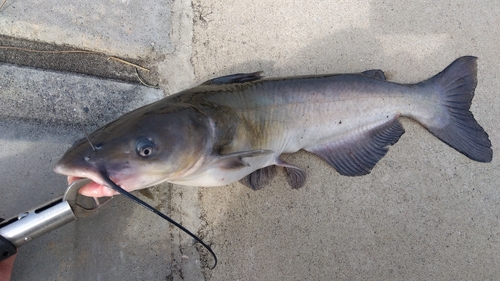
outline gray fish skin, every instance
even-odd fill
[[[188,186],[220,186],[238,181],[254,189],[259,189],[266,185],[275,174],[275,165],[286,169],[288,182],[294,189],[305,185],[306,172],[279,159],[281,153],[292,153],[302,149],[317,155],[334,167],[340,174],[348,176],[366,175],[405,131],[397,119],[403,116],[416,120],[437,137],[471,159],[480,162],[490,162],[492,158],[491,143],[487,134],[474,118],[469,110],[477,82],[476,57],[461,57],[436,76],[417,84],[400,84],[386,81],[382,70],[370,70],[362,73],[278,78],[261,78],[260,73],[238,74],[216,78],[197,86],[131,112],[92,133],[89,137],[96,148],[95,152],[85,138],[69,149],[55,167],[55,172],[69,176],[69,182],[82,177],[93,179],[94,184],[81,190],[83,194],[95,196],[111,195],[112,191],[106,188],[99,173],[105,171],[111,179],[128,191],[144,188],[166,181]]]

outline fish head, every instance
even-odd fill
[[[210,127],[204,115],[191,108],[168,107],[166,108],[134,111],[108,124],[75,143],[55,165],[54,172],[68,176],[69,183],[82,178],[87,178],[93,181],[80,189],[81,194],[94,197],[111,196],[117,193],[107,186],[103,176],[106,176],[127,191],[131,191],[148,187],[183,176],[189,173],[203,160],[210,148]]]

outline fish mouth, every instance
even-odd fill
[[[118,194],[119,193],[115,191],[105,184],[104,183],[96,182],[94,179],[86,178],[91,180],[91,182],[85,185],[79,189],[79,193],[82,195],[90,197],[110,197]],[[68,184],[71,184],[76,181],[82,179],[86,179],[83,177],[71,176],[67,176]]]
[[[79,189],[79,194],[90,197],[108,197],[113,196],[119,194],[108,186],[103,179],[104,175],[96,171],[73,171],[66,169],[62,166],[56,165],[54,171],[59,174],[66,175],[67,177],[67,181],[69,185],[78,180],[83,179],[88,179],[92,181],[90,182]],[[110,179],[115,182],[112,178]]]

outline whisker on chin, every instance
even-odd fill
[[[93,150],[94,151],[96,151],[96,149],[92,142],[91,141],[88,133],[85,126],[81,121],[80,124],[82,127],[86,137],[89,143]]]

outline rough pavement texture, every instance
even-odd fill
[[[0,42],[2,42],[2,46],[8,46],[8,48],[0,48],[0,61],[21,66],[25,66],[62,72],[71,72],[99,77],[136,83],[140,82],[135,67],[123,63],[115,59],[111,59],[111,56],[103,53],[95,52],[83,52],[75,46],[61,45],[56,45],[48,43],[36,41],[32,41],[6,36],[0,36]],[[127,61],[139,65],[147,65],[150,71],[139,70],[139,75],[147,82],[154,85],[158,83],[155,79],[158,76],[154,68],[147,64],[151,61],[156,61],[151,57],[146,59],[136,58],[127,58]],[[27,52],[26,49],[38,50],[43,52]]]
[[[146,105],[162,98],[164,93],[158,89],[149,88],[136,84],[123,83],[93,78],[86,76],[61,73],[24,68],[20,68],[12,65],[0,64],[0,73],[2,73],[2,80],[0,80],[0,88],[2,96],[2,103],[0,103],[0,118],[40,120],[60,124],[77,124],[81,121],[92,129],[111,121],[122,114],[130,111],[141,105]]]
[[[171,11],[170,2],[166,1],[145,0],[141,1],[67,1],[47,0],[42,5],[39,1],[30,0],[26,1],[7,1],[0,19],[0,34],[9,36],[59,44],[67,44],[95,51],[99,51],[110,54],[124,56],[137,55],[144,56],[149,55],[153,52],[169,53],[173,51],[173,45],[170,39],[171,25],[169,20]]]
[[[212,259],[203,251],[199,257],[189,238],[170,227],[171,240],[163,250],[172,245],[171,256],[158,258],[156,252],[144,253],[140,243],[126,229],[142,227],[144,237],[140,241],[162,245],[157,234],[168,230],[138,207],[121,207],[125,200],[116,201],[118,208],[124,208],[123,215],[108,211],[93,219],[78,222],[59,230],[64,240],[52,240],[54,236],[46,236],[25,246],[30,255],[18,257],[13,280],[32,280],[22,273],[28,268],[34,272],[45,272],[44,280],[62,272],[76,280],[97,280],[120,276],[124,280],[337,280],[496,280],[500,273],[499,183],[496,175],[499,165],[496,155],[490,164],[475,163],[436,139],[416,123],[404,119],[405,135],[377,165],[370,175],[356,178],[343,177],[318,158],[306,153],[287,155],[285,160],[305,169],[308,174],[307,185],[298,190],[290,190],[281,171],[268,188],[255,192],[238,184],[216,188],[156,187],[139,193],[190,229],[196,230],[218,255],[219,267],[209,271]],[[93,44],[94,22],[85,22],[83,36],[91,30],[87,45],[64,39],[58,43],[139,59],[152,69],[165,93],[170,94],[215,76],[261,70],[268,76],[355,72],[376,68],[384,70],[389,80],[406,83],[416,82],[434,75],[458,57],[464,55],[478,55],[478,85],[472,108],[475,117],[489,134],[495,151],[500,143],[498,120],[500,113],[497,91],[500,87],[497,71],[500,61],[497,52],[500,7],[493,1],[476,2],[453,0],[441,3],[389,1],[305,1],[195,1],[171,1],[171,20],[164,23],[169,28],[173,51],[149,53],[146,47],[123,49],[120,40]],[[54,176],[49,165],[40,165],[35,177],[28,175],[21,164],[36,158],[55,161],[64,149],[57,147],[40,154],[33,150],[18,157],[6,157],[18,161],[7,178],[17,184],[29,178],[31,189],[37,178]],[[31,254],[48,255],[37,250],[55,246],[54,254],[74,262],[71,266],[36,267],[29,263]],[[144,269],[135,259],[120,260],[121,252],[113,251],[104,256],[97,248],[90,248],[81,261],[83,251],[73,250],[80,245],[100,245],[104,247],[122,247],[130,258],[134,250],[137,259],[154,262]],[[31,139],[24,127],[5,123],[9,132],[19,130],[6,140],[21,147],[24,141]],[[51,37],[23,37],[31,31],[14,31],[2,35],[52,42]],[[43,192],[37,184],[36,195],[45,201],[59,195],[58,189]],[[155,223],[146,227],[136,224],[129,216],[147,219]],[[56,138],[60,129],[50,124],[46,138]],[[6,16],[16,1],[0,10],[2,18]],[[13,152],[10,147],[0,149],[5,154]],[[70,235],[72,227],[78,229],[78,235]],[[96,233],[114,233],[103,238]],[[71,143],[59,139],[65,148]]]

